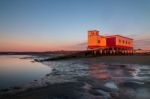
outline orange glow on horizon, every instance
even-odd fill
[[[48,51],[63,50],[82,50],[82,48],[79,48],[75,46],[72,46],[68,44],[59,44],[61,45],[57,44],[44,44],[40,43],[42,44],[36,44],[38,43],[34,44],[35,43],[31,44],[32,43],[29,44],[21,42],[14,42],[10,43],[7,43],[3,44],[5,43],[0,43],[1,44],[0,51],[8,52],[6,51],[10,52],[8,51],[15,51],[13,52],[17,51],[21,52],[22,51],[40,51],[40,52],[44,51]]]

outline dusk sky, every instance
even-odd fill
[[[150,0],[0,0],[0,51],[37,51],[60,50],[69,50],[86,49],[87,35],[87,31],[93,29],[100,30],[101,34],[108,35],[114,34],[118,34],[131,37],[135,40],[135,47],[138,48],[150,49]]]

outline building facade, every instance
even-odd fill
[[[122,48],[133,48],[133,39],[126,37],[118,35],[114,35],[112,36],[108,36],[106,37],[107,43],[106,45],[109,47],[113,47]]]
[[[104,36],[99,35],[99,31],[95,30],[91,30],[93,31],[88,31],[88,46],[89,50],[91,48],[93,48],[106,47],[106,43],[107,45],[106,41],[106,37]]]
[[[134,39],[130,38],[124,36],[118,35],[114,35],[106,36],[100,35],[99,31],[95,30],[90,30],[92,31],[88,31],[88,49],[93,50],[99,49],[101,52],[110,53],[133,53],[133,40]]]

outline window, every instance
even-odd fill
[[[119,38],[119,43],[121,43],[121,40]]]

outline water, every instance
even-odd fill
[[[90,66],[90,74],[94,77],[101,80],[105,80],[106,81],[104,85],[104,86],[108,87],[112,89],[117,89],[119,94],[119,97],[122,99],[123,99],[124,96],[129,99],[150,99],[150,66],[148,65],[129,64],[111,64],[99,63],[93,64],[93,62]]]
[[[53,88],[48,88],[47,96],[50,93],[55,93],[50,95],[52,97],[56,97],[54,98],[49,98],[52,99],[66,99],[65,95],[72,97],[69,93],[64,91],[70,89],[72,89],[68,92],[77,92],[73,94],[78,96],[78,94],[83,96],[79,99],[98,99],[96,98],[105,99],[150,99],[150,65],[129,64],[113,63],[104,63],[95,58],[91,59],[85,59],[73,60],[75,59],[70,60],[54,61],[50,61],[39,63],[35,62],[31,62],[32,60],[31,58],[27,59],[21,59],[19,58],[26,57],[28,56],[21,56],[23,55],[17,56],[15,55],[11,56],[0,56],[0,88],[4,88],[12,86],[16,86],[20,85],[25,84],[36,79],[38,79],[27,88],[33,88],[32,85],[42,86],[48,85]],[[48,57],[38,56],[34,56],[34,58],[39,59],[43,59]],[[33,95],[31,96],[38,97],[36,92],[35,94],[31,94]],[[47,94],[41,90],[39,95],[41,95],[42,93]],[[69,82],[73,82],[75,84],[71,85],[70,86]],[[42,99],[46,99],[48,97],[42,96]],[[60,95],[61,92],[64,96]],[[26,96],[27,91],[24,95]],[[23,98],[25,97],[21,98],[19,99],[25,99]],[[65,84],[64,86],[62,85]],[[80,91],[78,90],[81,89]],[[62,98],[57,98],[60,97]]]
[[[92,90],[91,93],[87,93],[96,97],[97,97],[97,94],[103,94],[105,98],[103,99],[108,99],[112,94],[117,96],[113,97],[112,98],[112,99],[116,99],[115,97],[119,97],[119,99],[127,99],[125,98],[132,99],[150,99],[150,66],[148,65],[130,64],[110,63],[112,64],[97,62],[93,61],[89,59],[87,60],[89,61],[83,60],[73,60],[67,61],[69,60],[63,61],[59,61],[47,62],[43,63],[53,68],[54,69],[50,75],[49,76],[48,78],[51,82],[51,76],[55,77],[57,78],[58,76],[60,81],[61,80],[63,81],[65,79],[70,80],[70,81],[77,78],[80,78],[80,82],[86,83],[85,84],[84,88],[87,90]],[[85,99],[86,95],[83,99]],[[90,99],[94,99],[96,98],[92,98]],[[108,92],[109,90],[110,92],[110,93]],[[94,94],[97,93],[96,95]]]
[[[20,86],[24,84],[26,84],[36,79],[39,79],[45,76],[46,74],[51,72],[51,68],[44,65],[40,63],[36,62],[31,62],[34,61],[30,58],[26,59],[20,59],[24,57],[28,57],[30,56],[20,55],[7,55],[5,56],[1,55],[0,58],[0,89],[3,89],[16,86]]]

